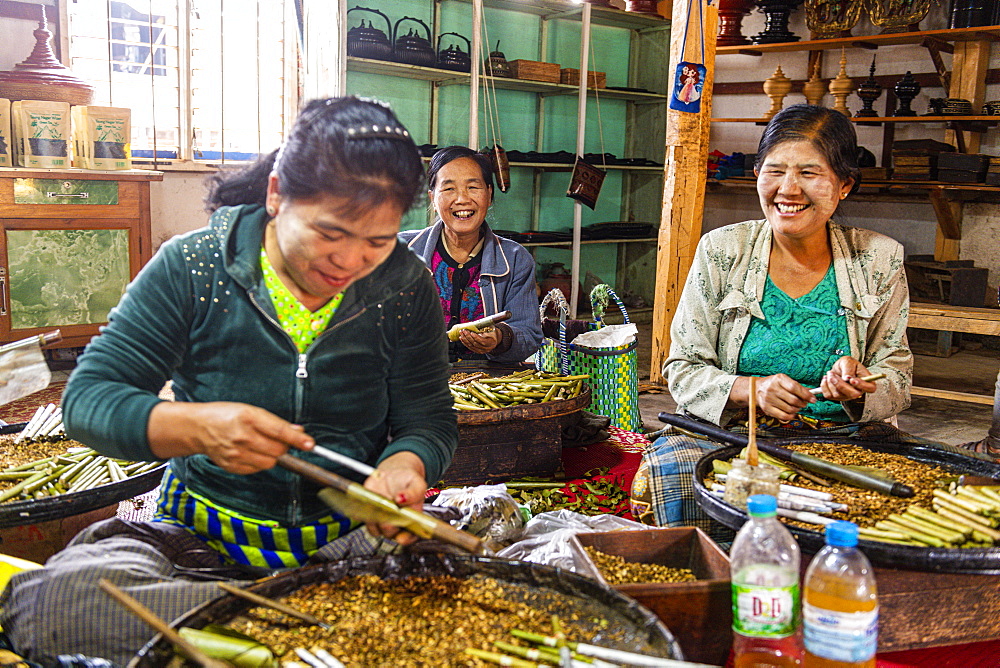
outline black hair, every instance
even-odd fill
[[[270,153],[260,155],[254,163],[236,169],[224,167],[206,179],[207,193],[204,201],[206,210],[212,212],[223,206],[234,206],[244,204],[254,204],[265,205],[268,179],[273,167],[277,149]]]
[[[762,134],[755,159],[754,170],[759,170],[770,151],[780,144],[791,141],[808,141],[825,157],[835,175],[843,181],[854,180],[850,193],[854,193],[860,187],[861,173],[858,164],[859,149],[855,130],[849,119],[838,111],[815,105],[800,104],[787,107],[773,116]]]
[[[493,164],[489,156],[464,146],[455,145],[443,148],[435,152],[430,161],[427,176],[428,189],[433,191],[436,181],[436,177],[441,168],[453,161],[460,158],[470,158],[479,166],[484,183],[489,187],[491,194],[491,201],[494,190],[494,171]]]
[[[351,96],[347,97],[311,100],[302,110],[279,150],[261,157],[252,165],[235,172],[221,172],[211,179],[206,205],[210,211],[224,205],[264,203],[269,173],[276,172],[281,196],[292,199],[307,199],[324,193],[348,201],[343,214],[357,216],[386,201],[394,201],[405,212],[413,206],[424,190],[424,171],[417,146],[388,106],[377,101]]]

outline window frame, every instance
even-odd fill
[[[195,158],[195,151],[192,72],[191,22],[194,0],[176,0],[178,11],[177,40],[178,76],[178,130],[180,139],[177,158],[151,157],[132,157],[133,168],[175,171],[214,171],[218,166],[246,164],[250,160],[218,158],[201,159]],[[280,0],[283,4],[284,26],[282,58],[282,111],[283,117],[282,136],[289,130],[297,112],[302,81],[300,62],[301,40],[299,22],[294,0]],[[62,36],[59,52],[61,61],[68,65],[72,62],[71,25],[69,5],[74,0],[55,0],[59,21],[58,34]],[[279,147],[260,146],[261,152],[266,153]],[[259,2],[272,2],[275,0],[255,0]],[[221,4],[228,0],[215,0]]]

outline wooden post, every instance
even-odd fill
[[[718,13],[715,4],[703,7],[706,78],[702,93],[700,114],[687,113],[668,108],[667,119],[664,187],[658,241],[656,280],[652,328],[651,381],[663,383],[662,366],[669,353],[670,341],[670,326],[702,229],[714,72]],[[703,0],[675,0],[673,7],[669,69],[673,75],[677,63],[695,54],[701,55],[697,5],[689,12],[689,5]],[[684,31],[690,13],[692,25]],[[668,94],[672,94],[674,83],[672,76]],[[688,40],[687,50],[684,44],[685,34]]]
[[[986,86],[985,81],[989,65],[990,47],[989,40],[955,42],[952,66],[953,73],[950,80],[949,97],[966,99],[972,102],[974,110],[981,110],[985,97]],[[959,260],[961,230],[950,232],[943,228],[940,214],[936,235],[935,256],[936,261]],[[977,132],[964,132],[960,134],[953,130],[947,130],[944,141],[958,145],[964,144],[966,153],[975,153],[979,150],[982,134]]]

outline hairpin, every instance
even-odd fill
[[[373,124],[347,128],[348,139],[356,139],[379,138],[399,140],[406,140],[410,138],[409,132],[401,126],[381,126]]]

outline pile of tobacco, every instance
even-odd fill
[[[607,608],[544,588],[504,582],[480,575],[462,579],[449,576],[415,577],[387,580],[371,574],[328,583],[309,585],[282,599],[286,603],[331,624],[331,630],[307,625],[268,608],[253,608],[228,626],[270,647],[276,660],[297,659],[296,649],[333,656],[347,666],[484,666],[475,656],[491,653],[522,635],[550,634],[557,618],[560,632],[569,640],[588,642],[599,637],[604,645],[630,646],[636,651],[648,650],[606,620]]]
[[[670,567],[665,565],[652,563],[630,562],[620,556],[608,554],[589,546],[583,546],[585,551],[590,559],[598,569],[606,582],[611,585],[638,583],[675,583],[695,581],[697,579],[692,569]]]

